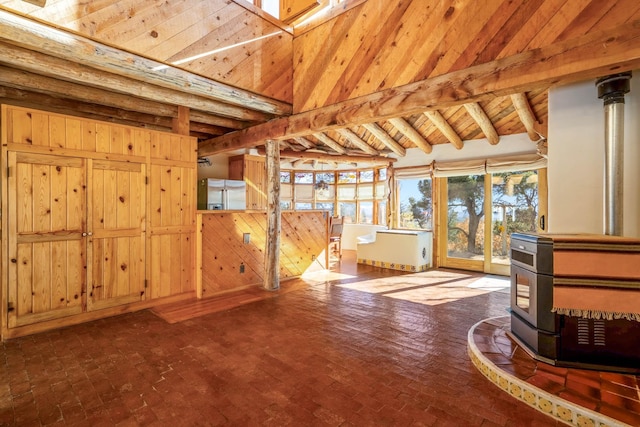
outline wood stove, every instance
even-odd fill
[[[640,241],[609,236],[530,234],[513,233],[511,237],[511,334],[532,352],[533,357],[545,362],[563,366],[636,373],[640,372]]]
[[[556,359],[558,354],[559,328],[557,316],[552,312],[553,304],[553,241],[546,237],[538,235],[528,235],[514,233],[511,237],[511,332],[541,358]]]

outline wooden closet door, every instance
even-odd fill
[[[91,280],[88,303],[88,309],[93,310],[145,300],[145,231],[144,227],[145,197],[145,168],[144,164],[104,160],[89,160],[89,180],[91,184],[88,224],[91,224],[89,231],[91,239],[90,256],[92,260],[89,273]]]
[[[15,327],[72,315],[82,312],[85,304],[86,276],[86,238],[83,234],[85,230],[86,204],[86,172],[85,159],[18,152],[8,152],[9,175],[8,188],[9,266],[8,270],[9,288],[9,327]]]

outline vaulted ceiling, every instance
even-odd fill
[[[0,101],[159,130],[187,131],[199,139],[199,154],[204,156],[263,145],[267,139],[279,140],[283,158],[383,162],[406,155],[406,149],[417,147],[428,153],[435,144],[454,144],[464,158],[464,141],[483,138],[498,145],[501,136],[524,133],[543,146],[546,135],[548,89],[554,86],[637,68],[640,63],[640,5],[635,1],[497,1],[482,5],[472,0],[421,1],[347,0],[300,27],[285,26],[243,2],[192,0],[176,2],[150,2],[48,0],[43,8],[20,0],[0,0]]]

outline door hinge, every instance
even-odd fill
[[[8,302],[7,309],[8,312],[10,312],[14,310],[14,306],[12,302]]]
[[[7,166],[7,178],[9,178],[11,176],[10,171],[10,166]]]
[[[149,183],[149,177],[147,176],[145,176],[145,184],[148,185]]]
[[[148,286],[148,281],[146,278],[144,281],[144,288],[146,289]]]

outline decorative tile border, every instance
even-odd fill
[[[389,269],[411,272],[421,272],[426,271],[430,268],[429,264],[419,265],[401,264],[372,260],[362,259],[358,258],[357,263],[362,264]]]
[[[629,427],[628,425],[599,413],[580,406],[544,391],[502,370],[481,353],[475,344],[474,339],[474,330],[481,324],[487,321],[502,318],[500,317],[486,319],[475,324],[468,332],[468,354],[475,367],[494,384],[513,397],[522,401],[535,409],[569,425],[580,427]]]

